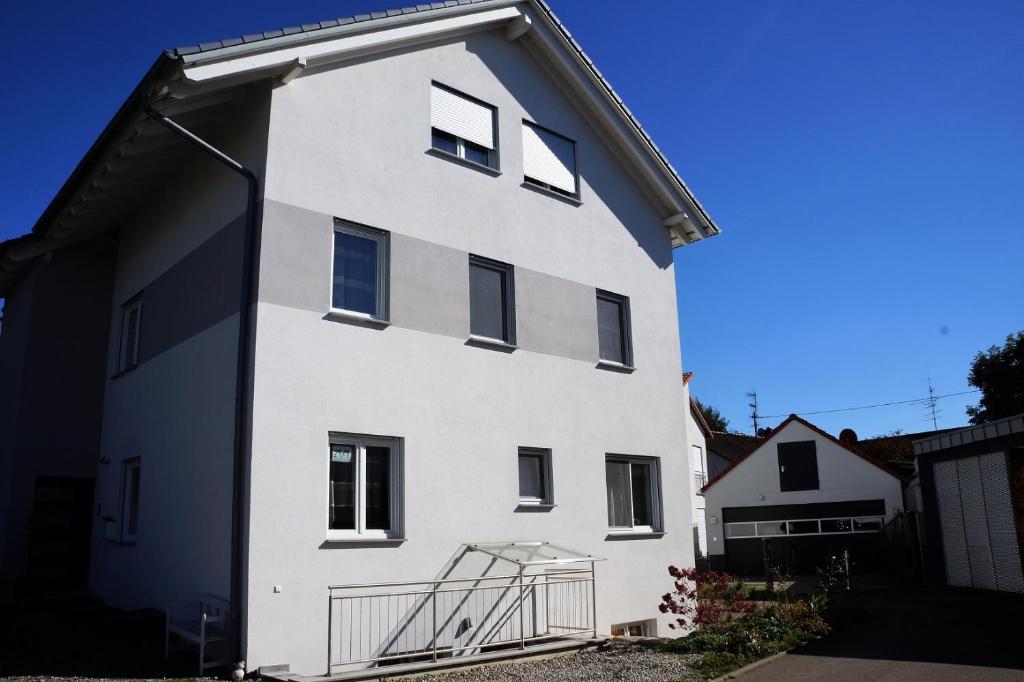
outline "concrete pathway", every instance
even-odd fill
[[[739,676],[741,682],[796,682],[825,680],[840,682],[878,682],[1011,681],[1024,682],[1024,595],[949,589],[878,590],[860,593],[866,617],[821,640],[809,644]]]

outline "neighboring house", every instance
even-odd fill
[[[708,443],[708,478],[713,478],[730,466],[736,461],[746,455],[761,443],[764,439],[739,433],[713,431]]]
[[[707,544],[705,514],[705,504],[702,490],[709,478],[709,456],[707,440],[712,437],[712,432],[690,392],[690,383],[694,372],[683,372],[682,381],[688,406],[686,424],[687,453],[692,474],[690,481],[691,516],[695,558],[702,560],[707,559]]]
[[[955,586],[1024,593],[1024,414],[917,440],[913,445],[919,473],[919,485],[924,511],[926,576],[930,582]]]
[[[57,551],[81,582],[114,607],[143,608],[214,592],[230,598],[239,655],[248,665],[311,675],[394,661],[423,661],[570,635],[617,632],[672,635],[657,607],[667,586],[666,565],[692,563],[691,506],[666,483],[691,478],[684,425],[673,248],[716,234],[718,228],[546,4],[533,0],[476,0],[382,12],[183,48],[161,54],[28,235],[0,244],[0,295],[7,299],[0,355],[3,366],[0,461],[4,468],[3,569],[7,577],[24,576]]]
[[[903,509],[900,474],[859,452],[796,415],[791,415],[753,450],[735,460],[731,466],[713,478],[704,489],[708,522],[708,545],[712,568],[744,574],[763,575],[766,553],[770,553],[772,563],[793,572],[810,572],[829,555],[847,548],[858,567],[867,567],[876,561],[880,529]]]

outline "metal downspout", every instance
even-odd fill
[[[246,429],[251,410],[248,399],[248,386],[250,373],[252,285],[256,264],[254,260],[257,203],[259,182],[254,172],[153,108],[149,101],[143,97],[142,106],[146,115],[194,145],[246,179],[248,187],[244,228],[243,257],[236,377],[232,503],[232,527],[230,604],[236,619],[234,634],[236,649],[240,657],[242,653],[242,575],[241,568],[242,546],[242,498],[246,483]]]

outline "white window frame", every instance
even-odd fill
[[[390,233],[384,230],[344,220],[336,220],[330,236],[330,272],[328,298],[330,315],[380,322],[387,322],[389,314],[390,250]],[[335,307],[334,302],[335,248],[335,234],[340,232],[377,242],[377,276],[375,296],[375,310],[372,314]]]
[[[541,459],[541,469],[543,492],[543,497],[523,496],[520,489],[518,499],[520,506],[554,506],[552,467],[552,451],[546,448],[520,447],[517,452],[517,461],[516,478],[518,487],[518,470],[519,460],[523,457],[533,457]]]
[[[135,457],[123,460],[122,465],[121,508],[120,542],[124,544],[133,544],[137,542],[141,507],[141,458]],[[139,502],[136,508],[135,524],[136,530],[133,534],[130,530],[131,499],[135,490],[132,485],[132,470],[138,470],[139,474],[138,478]]]
[[[139,365],[139,340],[141,336],[143,313],[143,293],[139,293],[122,305],[116,373],[128,372]],[[137,320],[134,338],[128,338],[130,313],[137,310]],[[129,348],[131,351],[130,355],[133,361],[129,365]]]
[[[403,439],[399,438],[337,432],[329,432],[327,455],[324,459],[325,482],[324,513],[325,538],[329,541],[374,541],[403,539],[403,499],[404,495],[403,474]],[[356,463],[355,482],[355,529],[330,529],[331,480],[330,475],[331,447],[336,445],[353,446]],[[391,527],[387,529],[367,529],[365,504],[366,494],[366,448],[372,446],[390,448],[389,475],[390,480],[389,499],[390,507],[389,514]]]
[[[624,462],[629,464],[630,479],[629,484],[630,506],[630,518],[634,518],[632,491],[633,469],[634,464],[647,466],[650,479],[651,515],[652,525],[636,526],[609,526],[609,532],[613,534],[648,534],[664,532],[661,495],[660,459],[656,457],[646,457],[616,454],[606,454],[605,463],[612,462]],[[607,479],[606,481],[606,496],[607,494]]]

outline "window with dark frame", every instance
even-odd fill
[[[373,320],[385,320],[387,316],[389,274],[388,269],[389,235],[386,231],[337,220],[334,233],[332,273],[331,310]]]
[[[139,458],[124,460],[122,473],[121,530],[121,543],[133,543],[137,540],[139,527],[139,513],[141,470],[141,462]]]
[[[580,196],[576,154],[576,143],[569,138],[529,121],[523,120],[522,125],[524,178],[526,183],[578,200]]]
[[[332,434],[330,439],[329,460],[328,531],[329,539],[347,539],[363,537],[391,538],[399,535],[400,473],[400,451],[397,439]]]
[[[515,326],[514,273],[511,265],[476,256],[470,254],[469,261],[470,289],[470,332],[473,337],[495,341],[508,345],[515,345],[516,339]]]
[[[143,302],[143,296],[141,292],[122,306],[120,339],[119,341],[117,371],[124,372],[134,368],[139,364],[139,342],[141,333]]]
[[[551,483],[551,451],[537,448],[519,448],[518,453],[519,496],[520,504],[548,505],[553,504],[553,499]]]
[[[497,170],[498,166],[496,108],[482,101],[441,84],[434,82],[431,87],[431,128],[433,149],[449,154],[474,164]]]
[[[814,440],[782,443],[777,444],[780,488],[782,492],[813,490],[819,490],[819,480],[816,453],[816,444]]]
[[[660,500],[658,486],[658,469],[657,460],[652,458],[637,458],[617,456],[607,456],[606,461],[606,475],[608,518],[608,524],[610,529],[640,532],[649,532],[660,531]]]
[[[599,345],[599,358],[601,362],[632,368],[633,362],[631,340],[629,301],[627,297],[598,289],[596,296]]]

